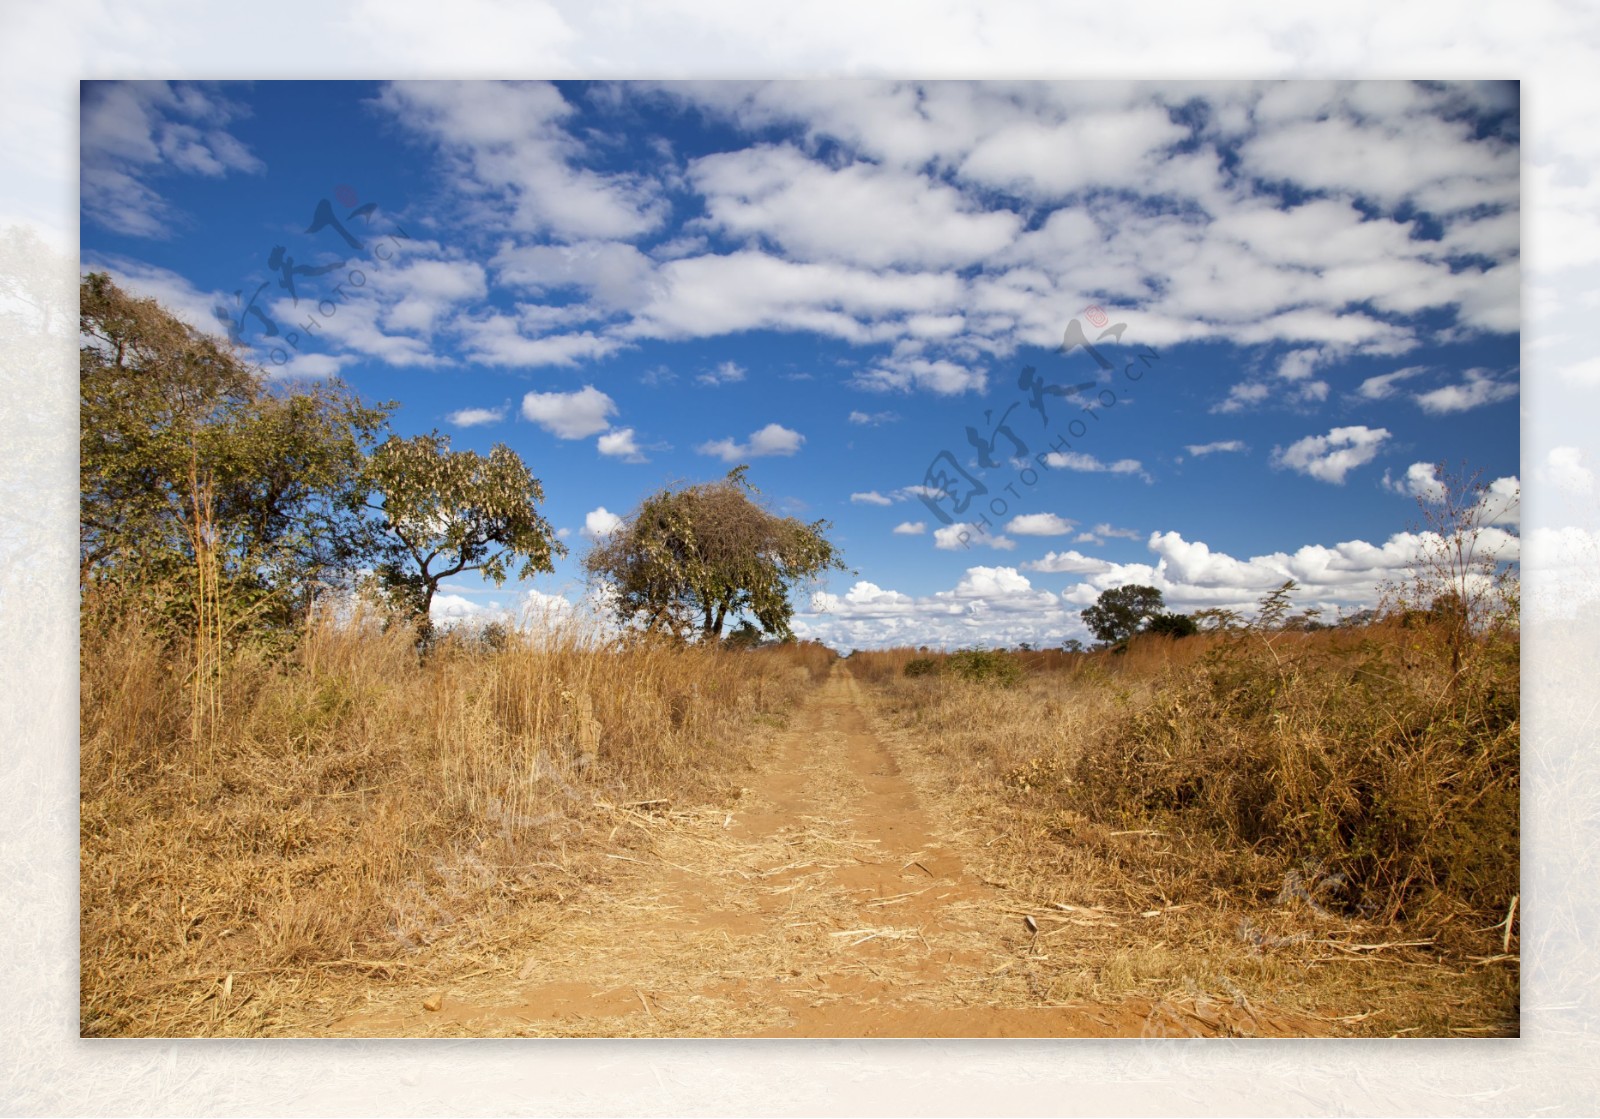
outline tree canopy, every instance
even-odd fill
[[[544,496],[541,484],[518,455],[498,443],[486,457],[471,451],[451,451],[449,437],[435,433],[404,439],[394,435],[372,452],[368,475],[379,502],[373,502],[395,543],[377,567],[377,575],[393,601],[415,617],[425,632],[432,601],[443,579],[474,570],[501,585],[519,559],[518,579],[553,570],[553,558],[566,552],[536,508]]]
[[[103,274],[89,274],[80,283],[80,582],[137,594],[168,616],[188,610],[197,548],[204,548],[230,603],[268,624],[288,625],[300,617],[320,588],[346,582],[375,547],[374,526],[365,514],[365,451],[374,443],[393,405],[367,406],[336,380],[309,387],[272,384],[228,345],[191,328],[153,300],[130,297]]]
[[[831,526],[825,519],[809,523],[772,513],[752,497],[757,492],[745,478],[747,468],[740,465],[719,481],[660,491],[647,498],[622,526],[594,547],[584,560],[589,575],[609,588],[614,611],[622,623],[682,638],[696,631],[708,639],[721,637],[726,622],[746,614],[764,633],[791,639],[792,590],[830,569],[846,569],[836,547],[826,538]]]
[[[1138,632],[1145,622],[1163,612],[1164,604],[1160,590],[1146,585],[1132,584],[1109,589],[1101,593],[1096,604],[1081,611],[1080,615],[1096,638],[1106,643],[1118,643]]]

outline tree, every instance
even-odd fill
[[[1115,644],[1124,641],[1138,631],[1145,621],[1163,611],[1164,603],[1161,593],[1154,587],[1134,584],[1108,589],[1100,595],[1095,605],[1081,611],[1080,615],[1088,627],[1100,641]]]
[[[1080,653],[1084,651],[1082,640],[1075,638],[1064,640],[1062,650],[1067,653]]]
[[[790,595],[795,587],[831,569],[845,570],[837,548],[825,537],[831,526],[825,519],[809,523],[771,513],[752,497],[757,492],[744,477],[748,467],[738,466],[720,481],[653,493],[612,535],[597,544],[584,559],[588,573],[608,588],[615,613],[621,623],[683,639],[695,632],[708,639],[720,638],[726,622],[745,614],[764,633],[790,640],[793,611]]]
[[[156,303],[124,294],[105,274],[89,274],[80,283],[80,583],[110,592],[121,601],[142,601],[166,618],[193,614],[205,593],[213,593],[213,608],[255,626],[283,629],[299,621],[321,588],[345,583],[373,556],[378,540],[365,507],[365,451],[375,442],[393,405],[367,406],[336,380],[310,387],[271,383],[226,343],[196,331]]]
[[[412,616],[424,641],[431,633],[430,606],[442,580],[472,570],[502,585],[519,558],[518,579],[553,570],[553,557],[566,552],[536,508],[544,497],[542,487],[519,456],[504,445],[496,445],[486,458],[472,451],[451,451],[449,438],[436,432],[405,439],[393,435],[372,453],[367,474],[378,501],[368,505],[381,512],[393,543],[375,573],[391,601]]]
[[[1179,613],[1164,612],[1152,616],[1145,624],[1143,632],[1178,638],[1190,636],[1200,632],[1194,617]]]

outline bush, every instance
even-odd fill
[[[1150,634],[1181,638],[1195,635],[1198,631],[1198,625],[1192,616],[1178,613],[1162,613],[1154,616],[1146,624],[1144,631]]]
[[[1075,759],[1070,806],[1123,827],[1149,826],[1206,838],[1218,852],[1247,853],[1254,865],[1284,869],[1316,864],[1337,872],[1348,913],[1386,921],[1446,914],[1459,906],[1480,915],[1503,914],[1519,887],[1517,648],[1511,643],[1486,650],[1445,701],[1442,673],[1434,667],[1407,668],[1404,645],[1370,639],[1271,652],[1266,647],[1241,641],[1212,650],[1196,670],[1169,678],[1147,705],[1126,714]]]
[[[919,657],[911,659],[905,666],[904,673],[907,677],[918,677],[938,674],[940,670],[940,664],[936,659],[929,657]]]
[[[963,679],[976,682],[993,682],[1003,686],[1010,686],[1020,680],[1022,673],[1020,665],[1010,656],[1004,652],[991,650],[969,650],[952,654],[948,660],[949,669]]]

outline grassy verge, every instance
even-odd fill
[[[662,647],[612,648],[576,624],[554,624],[481,642],[452,638],[420,665],[407,636],[358,623],[318,627],[286,659],[234,654],[211,679],[196,678],[193,657],[171,653],[134,624],[100,626],[86,618],[81,652],[81,1029],[85,1035],[198,1036],[296,1034],[339,1016],[373,978],[457,976],[525,949],[607,873],[603,853],[634,843],[622,808],[721,795],[747,766],[751,726],[780,718],[803,691],[826,675],[833,654],[813,644],[746,651]]]
[[[1515,642],[1476,645],[1457,674],[1430,630],[1376,626],[1353,630],[1139,639],[1123,654],[986,653],[1013,661],[1009,669],[901,650],[853,655],[847,663],[875,696],[883,718],[938,776],[934,792],[986,832],[987,875],[1082,923],[1053,933],[1044,985],[1051,997],[1180,994],[1264,999],[1326,1017],[1338,1028],[1360,1033],[1514,1034],[1518,1011],[1517,923],[1505,921],[1519,890],[1519,702]]]

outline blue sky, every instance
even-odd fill
[[[441,429],[466,449],[508,443],[545,483],[545,512],[572,550],[555,574],[499,589],[458,581],[438,607],[459,615],[583,593],[577,560],[590,540],[663,483],[712,479],[740,461],[776,510],[829,520],[853,570],[803,594],[796,630],[841,645],[1054,643],[1085,633],[1076,613],[1108,585],[1154,582],[1176,609],[1246,605],[1290,576],[1328,613],[1363,607],[1415,551],[1416,498],[1434,484],[1427,463],[1465,460],[1508,495],[1519,476],[1519,103],[1515,84],[1311,83],[828,83],[431,83],[85,84],[82,105],[82,258],[211,332],[228,333],[213,308],[228,307],[240,341],[274,376],[340,376],[369,398],[398,400],[401,433]],[[939,461],[987,490],[964,509],[924,489]],[[1061,342],[1075,321],[1108,365]],[[358,245],[314,221],[321,203]],[[1040,414],[1020,379],[1049,386]],[[967,430],[995,447],[986,468]]]

